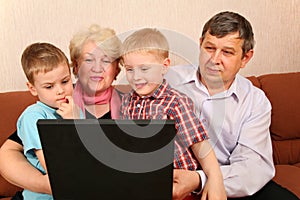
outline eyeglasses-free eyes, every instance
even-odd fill
[[[96,67],[94,68],[98,67],[104,71],[104,72],[108,70],[109,70],[110,67],[114,61],[110,60],[111,59],[104,57],[106,58],[98,58],[100,59],[92,58],[87,58],[83,59],[81,65],[83,65],[89,67]]]

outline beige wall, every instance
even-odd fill
[[[136,28],[148,26],[167,29],[182,35],[197,44],[200,33],[203,25],[211,16],[220,11],[227,10],[238,12],[245,16],[253,25],[256,40],[255,55],[246,68],[242,70],[241,74],[247,76],[281,72],[300,71],[300,61],[299,57],[300,43],[299,35],[300,27],[300,0],[289,0],[285,1],[279,0],[122,0],[88,0],[84,1],[76,0],[0,0],[0,81],[0,92],[15,90],[26,89],[25,84],[26,80],[20,65],[20,56],[25,47],[31,43],[39,41],[51,42],[59,47],[68,55],[68,43],[73,34],[77,31],[88,26],[93,23],[97,23],[105,27],[113,27],[119,34]]]

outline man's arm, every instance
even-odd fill
[[[38,170],[31,165],[23,155],[23,147],[19,144],[9,139],[5,141],[5,142],[0,149],[0,172],[3,177],[11,183],[15,185],[35,192],[51,194],[51,190],[49,180],[47,175],[44,175]]]
[[[243,121],[238,140],[237,145],[232,152],[229,158],[229,165],[224,165],[220,167],[223,175],[226,190],[229,197],[240,197],[252,195],[258,191],[268,182],[274,177],[275,171],[272,154],[273,153],[270,133],[269,128],[271,121],[271,105],[265,96],[258,94],[254,96],[255,100],[252,105],[251,114],[247,119]]]
[[[242,197],[251,195],[260,190],[266,183],[272,179],[275,173],[275,170],[272,157],[272,148],[269,128],[271,120],[271,107],[268,100],[264,97],[260,96],[261,99],[256,98],[257,101],[253,107],[252,114],[243,124],[237,146],[235,148],[232,152],[229,158],[229,164],[220,167],[224,180],[225,189],[228,197]],[[176,178],[178,182],[185,185],[185,187],[176,187],[182,190],[180,191],[174,191],[173,194],[189,192],[198,189],[194,186],[200,183],[184,181],[192,174],[183,172],[181,173],[176,173]],[[199,171],[199,173],[203,174],[203,171]],[[198,180],[194,178],[190,180]],[[202,180],[203,184],[206,180]]]
[[[272,179],[275,173],[275,169],[273,165],[267,160],[258,153],[247,147],[239,144],[236,148],[232,154],[230,158],[230,165],[221,166],[221,170],[224,178],[224,182],[228,197],[242,197],[254,194],[263,187],[266,183]]]

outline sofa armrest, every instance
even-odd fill
[[[8,92],[0,93],[0,100],[1,104],[0,109],[0,143],[1,147],[2,145],[5,141],[16,129],[16,123],[19,116],[26,107],[31,104],[35,103],[37,99],[31,95],[28,91],[17,91],[15,92]],[[0,177],[0,196],[6,197],[10,197],[13,196],[16,192],[21,190],[20,188],[13,185],[8,182],[1,176]]]

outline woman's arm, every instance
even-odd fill
[[[15,185],[35,192],[51,194],[51,189],[49,180],[48,175],[44,175],[38,170],[31,165],[23,155],[23,146],[9,139],[5,141],[5,142],[0,149],[0,173],[6,180]]]

